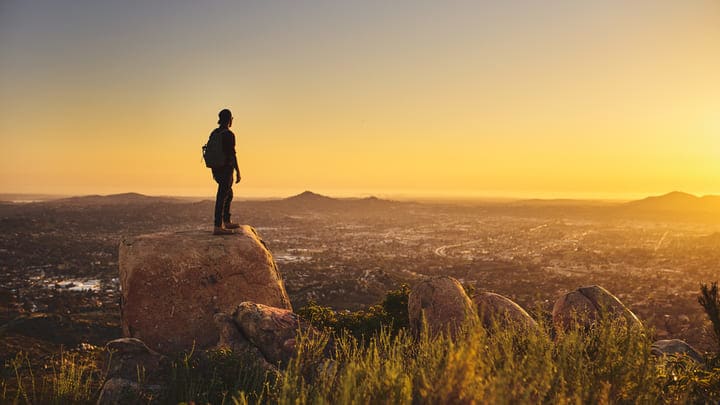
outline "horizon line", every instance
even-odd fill
[[[586,192],[582,193],[556,192],[476,192],[450,191],[438,192],[418,190],[399,190],[395,192],[369,192],[362,190],[330,189],[322,189],[318,191],[307,190],[299,191],[285,189],[283,194],[279,189],[274,192],[259,193],[255,191],[244,195],[237,193],[235,200],[269,200],[289,198],[307,192],[334,198],[364,198],[371,197],[400,200],[441,201],[503,201],[526,200],[576,200],[599,201],[627,201],[676,193],[683,193],[698,197],[712,196],[720,194],[699,194],[678,190],[655,193],[596,193]],[[22,192],[0,192],[0,196],[34,197],[41,200],[94,196],[107,196],[127,194],[137,194],[149,197],[162,197],[188,199],[212,200],[216,197],[212,194],[170,193],[159,193],[131,191],[122,192],[74,193]]]

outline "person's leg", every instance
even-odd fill
[[[214,227],[222,227],[223,212],[228,192],[230,189],[230,182],[227,177],[226,170],[220,169],[212,169],[213,177],[218,184],[218,188],[216,196],[215,210],[214,215]]]
[[[225,201],[223,208],[223,223],[231,223],[230,218],[231,216],[230,209],[234,194],[232,188],[232,178],[233,177],[229,176],[230,179],[228,189],[226,196]]]

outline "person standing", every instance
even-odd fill
[[[213,235],[221,235],[234,234],[233,229],[240,228],[239,224],[231,222],[230,208],[233,197],[233,170],[236,174],[235,183],[240,183],[241,177],[236,157],[235,144],[235,134],[230,130],[233,120],[232,112],[228,109],[223,109],[218,114],[219,118],[218,123],[219,127],[214,130],[211,136],[220,136],[222,150],[224,157],[224,164],[212,167],[212,175],[218,186],[215,205],[214,216],[214,224]]]

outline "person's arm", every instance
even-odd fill
[[[228,138],[227,152],[226,156],[229,158],[229,162],[232,166],[236,173],[236,183],[240,183],[241,177],[237,160],[235,146],[235,137],[233,132],[228,130],[229,137],[228,135],[227,140]]]

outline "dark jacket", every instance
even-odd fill
[[[234,134],[231,130],[227,129],[222,134],[222,150],[226,158],[226,166],[230,166],[234,169],[238,169],[238,165],[237,160],[235,147],[236,143]]]

